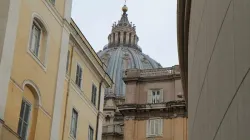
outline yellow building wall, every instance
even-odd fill
[[[5,115],[5,121],[6,125],[10,127],[13,130],[17,132],[18,126],[19,117],[20,113],[21,105],[23,96],[23,92],[16,86],[14,84],[12,81],[10,81],[9,86],[6,108]]]
[[[61,16],[64,16],[65,2],[65,0],[55,0],[55,7],[58,12],[58,14],[59,12]]]
[[[54,98],[56,90],[57,74],[61,43],[62,31],[62,27],[60,23],[48,8],[48,6],[44,0],[35,0],[29,1],[25,0],[21,0],[21,6],[19,16],[20,16],[19,20],[14,53],[13,63],[11,73],[11,80],[9,84],[8,96],[6,106],[5,118],[5,122],[13,131],[17,132],[20,111],[21,107],[21,103],[23,98],[27,99],[32,105],[32,113],[30,121],[33,124],[30,124],[29,139],[32,140],[46,140],[50,139],[50,135],[53,109],[54,103]],[[48,54],[47,58],[46,70],[34,59],[28,51],[29,45],[29,41],[33,19],[33,15],[34,13],[38,14],[41,18],[45,25],[48,32],[48,43],[47,48]],[[42,106],[38,107],[35,102],[34,97],[28,89],[23,89],[23,82],[26,80],[31,80],[38,88],[41,94]],[[56,0],[56,4],[55,7],[63,17],[64,5],[64,0]]]
[[[95,137],[96,130],[97,116],[98,109],[97,111],[99,88],[98,90],[99,83],[101,80],[96,74],[94,71],[93,67],[89,61],[87,59],[84,54],[81,54],[78,50],[77,46],[74,46],[74,48],[72,51],[72,44],[69,44],[70,57],[69,58],[73,57],[72,58],[72,65],[71,62],[70,58],[69,60],[69,67],[68,74],[69,74],[71,70],[71,76],[67,75],[66,78],[64,85],[64,105],[65,107],[67,101],[67,107],[65,123],[61,120],[61,131],[64,135],[64,139],[69,139],[71,138],[70,133],[72,111],[73,107],[78,113],[77,135],[77,139],[88,139],[88,130],[90,125],[93,128],[94,132],[94,137]],[[75,84],[77,63],[78,64],[82,67],[83,72],[82,77],[82,88],[80,88]],[[91,102],[92,90],[92,83],[94,83],[97,88],[96,105],[95,107]],[[64,117],[65,112],[64,110],[61,117]],[[67,100],[66,96],[67,96],[68,93],[68,101],[65,100]],[[69,80],[71,80],[70,84],[68,84]],[[63,130],[63,126],[64,124],[64,128]]]
[[[22,1],[21,4],[20,17],[16,41],[16,45],[14,53],[14,57],[12,71],[11,76],[20,87],[25,79],[29,79],[33,81],[38,86],[41,93],[43,106],[48,113],[52,116],[54,98],[56,81],[56,77],[58,68],[58,60],[60,51],[61,41],[62,28],[52,15],[45,5],[41,0],[31,1]],[[31,56],[28,52],[30,32],[31,32],[32,20],[32,15],[34,12],[39,14],[43,19],[43,20],[48,26],[49,37],[48,42],[48,57],[47,69],[45,72],[40,66]]]
[[[187,140],[187,118],[175,118],[173,119],[164,119],[163,124],[163,136],[159,137],[155,137],[154,140]],[[147,120],[128,120],[123,123],[125,123],[124,136],[124,140],[143,140],[147,139],[146,132],[147,124]]]
[[[70,78],[75,82],[76,76],[76,72],[77,64],[81,64],[79,65],[81,66],[83,71],[82,84],[82,89],[81,89],[84,94],[85,95],[86,95],[89,100],[91,100],[92,90],[92,83],[94,83],[97,88],[97,95],[98,93],[99,83],[101,80],[97,78],[97,76],[93,69],[91,66],[90,62],[87,61],[85,56],[79,54],[77,50],[75,49],[74,48],[73,55],[72,65],[71,72],[72,70]],[[98,94],[96,98],[97,99],[98,99]],[[96,100],[96,104],[97,102],[98,100]]]

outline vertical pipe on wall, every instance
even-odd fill
[[[97,118],[96,129],[95,140],[99,139],[98,138],[98,131],[99,125],[100,111],[100,107],[101,93],[101,89],[103,81],[103,78],[99,84],[99,91],[98,104],[98,109]]]
[[[68,99],[70,86],[71,76],[72,66],[73,54],[74,48],[73,50],[74,46],[74,44],[71,49],[70,66],[69,64],[69,76],[67,86],[66,100],[64,114],[63,127],[62,136],[62,140],[64,139],[65,127],[66,121],[67,113]]]

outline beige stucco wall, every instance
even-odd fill
[[[88,139],[88,130],[90,125],[93,128],[94,132],[94,138],[95,138],[97,118],[98,108],[99,88],[99,84],[101,81],[101,77],[98,76],[93,67],[91,63],[86,58],[86,56],[79,51],[80,47],[75,45],[77,44],[70,43],[69,46],[68,50],[70,51],[70,59],[72,56],[72,63],[69,63],[69,68],[71,72],[71,73],[70,77],[67,73],[66,79],[64,85],[64,100],[63,104],[65,107],[66,103],[66,95],[68,94],[67,104],[66,117],[64,112],[63,110],[61,117],[62,117],[61,121],[65,116],[65,123],[64,125],[62,120],[61,122],[61,130],[64,134],[63,135],[64,139],[72,139],[70,135],[70,129],[72,110],[73,108],[77,110],[78,112],[77,138],[78,139]],[[81,66],[83,71],[82,76],[83,74],[82,81],[82,88],[80,88],[75,84],[76,74],[76,69],[78,63]],[[95,106],[91,103],[92,89],[92,85],[93,83],[97,87],[96,106]],[[101,124],[98,126],[102,126],[102,119],[100,119]],[[68,83],[70,79],[71,81],[72,82]],[[71,48],[74,46],[74,49]],[[101,89],[104,91],[104,88]],[[63,128],[63,124],[64,126],[64,131]],[[68,61],[71,62],[71,60]],[[101,93],[104,94],[104,92]],[[69,88],[68,86],[69,83]],[[102,103],[101,106],[103,105]],[[102,106],[101,109],[103,108]],[[100,133],[102,132],[97,132]]]
[[[175,80],[158,81],[152,82],[142,82],[138,83],[134,82],[129,82],[126,86],[126,103],[134,103],[143,104],[147,103],[147,98],[148,90],[153,89],[163,89],[163,94],[164,102],[166,102],[176,100],[178,99],[177,95],[181,92],[182,93],[181,79],[177,79]]]
[[[174,119],[164,119],[163,122],[163,136],[156,137],[153,139],[158,140],[187,140],[187,118],[176,118]],[[147,124],[147,120],[135,120],[137,121],[131,120],[127,120],[125,121],[124,122],[125,126],[124,131],[124,140],[145,140],[147,139],[146,132]]]
[[[250,76],[249,72],[250,64],[250,25],[250,19],[249,15],[250,11],[250,0],[192,0],[190,23],[188,59],[188,63],[189,67],[188,72],[188,89],[189,139],[192,140],[248,140],[250,137],[249,128],[250,130],[250,113],[249,109],[250,103]]]

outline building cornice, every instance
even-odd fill
[[[99,57],[98,57],[96,53],[89,43],[80,30],[72,19],[71,22],[71,26],[70,31],[71,35],[71,39],[73,39],[74,43],[79,45],[75,45],[77,46],[79,51],[85,55],[86,60],[88,60],[94,69],[102,79],[104,79],[103,81],[106,86],[107,87],[111,87],[113,83],[112,79],[109,76],[106,72],[105,70],[106,68],[105,64],[103,63],[102,62]]]
[[[188,102],[188,46],[189,32],[190,14],[191,8],[191,4],[192,0],[178,0],[177,3],[177,32],[178,48],[179,62],[181,71],[182,83],[184,93],[186,102]]]
[[[126,121],[127,120],[131,119],[138,120],[146,120],[152,117],[159,117],[169,119],[180,117],[187,117],[187,112],[186,105],[185,101],[181,100],[179,101],[171,101],[166,103],[152,104],[128,104],[120,105],[118,106],[119,110],[123,115]]]
[[[139,69],[129,69],[125,71],[124,70],[123,79],[125,83],[133,81],[144,82],[153,82],[157,81],[172,80],[176,80],[181,79],[180,73],[178,69],[178,66],[174,66],[176,67],[166,68],[148,69],[141,70]]]

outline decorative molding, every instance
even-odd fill
[[[71,35],[71,39],[73,39],[77,45],[79,49],[78,49],[81,54],[86,57],[86,58],[93,66],[94,70],[98,73],[101,78],[104,78],[104,82],[107,87],[112,85],[112,80],[108,75],[105,70],[106,69],[105,65],[97,55],[93,49],[87,41],[77,26],[74,22],[75,21],[71,20],[71,25],[70,29]]]
[[[22,86],[23,92],[26,85],[28,85],[32,87],[35,91],[36,92],[32,92],[36,94],[34,95],[37,101],[37,106],[42,106],[42,99],[40,91],[37,85],[31,80],[24,80]]]
[[[15,136],[16,139],[19,140],[22,138],[11,128],[7,125],[5,124],[4,119],[3,121],[0,117],[0,126],[2,126],[2,128],[0,128],[1,129],[5,129],[6,130],[14,136]],[[2,131],[4,130],[0,130],[1,131]],[[1,132],[0,133],[1,135]],[[8,135],[9,135],[9,134],[8,133]],[[1,137],[2,137],[3,136],[1,136]]]
[[[169,119],[180,117],[187,118],[187,112],[186,105],[185,101],[181,100],[183,101],[171,101],[166,103],[154,104],[129,104],[119,105],[118,107],[120,112],[126,117],[123,118],[130,117],[135,117],[135,120],[146,120],[152,117],[160,117],[164,118]]]
[[[135,116],[125,116],[124,119],[125,121],[134,120],[135,120]]]

